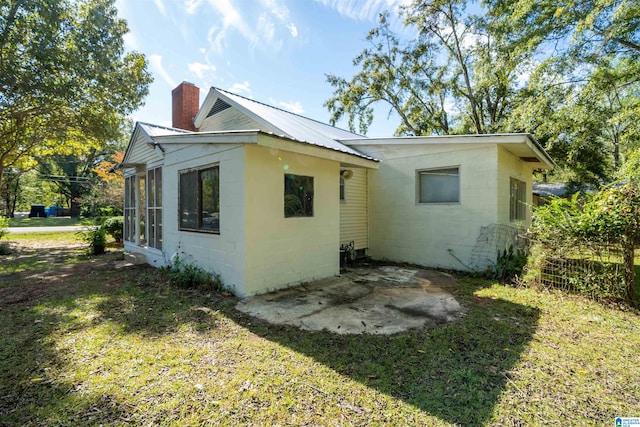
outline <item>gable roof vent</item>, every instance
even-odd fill
[[[222,99],[218,98],[209,112],[207,116],[207,118],[212,116],[225,110],[232,107],[230,105],[224,101]]]

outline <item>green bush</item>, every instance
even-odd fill
[[[106,243],[106,233],[103,227],[99,226],[95,226],[79,232],[80,237],[84,242],[88,244],[89,255],[101,255],[105,253]]]
[[[107,234],[111,236],[117,242],[121,242],[123,235],[123,217],[118,216],[114,217],[108,218],[103,222],[102,226]]]
[[[504,282],[513,281],[516,277],[521,275],[525,266],[527,263],[527,255],[525,250],[521,249],[515,249],[511,245],[508,250],[505,250],[498,254],[495,270],[495,275],[493,278]]]
[[[1,239],[8,234],[9,219],[5,217],[1,216],[0,217],[0,239]]]
[[[173,264],[169,269],[169,277],[172,284],[177,287],[190,289],[193,288],[205,288],[213,290],[222,290],[222,282],[219,274],[215,273],[212,274],[193,264],[185,262],[178,257],[176,257]]]

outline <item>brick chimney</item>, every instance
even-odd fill
[[[192,131],[197,131],[194,125],[193,121],[199,110],[199,96],[200,88],[189,82],[184,81],[173,90],[172,91],[172,127]]]

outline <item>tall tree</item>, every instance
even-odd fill
[[[488,5],[497,21],[509,36],[509,44],[514,51],[533,57],[538,64],[533,71],[526,90],[522,91],[507,130],[532,132],[547,144],[547,149],[569,173],[569,180],[598,184],[608,181],[625,161],[627,152],[640,144],[640,135],[637,119],[640,115],[640,3],[634,0],[587,0],[579,2],[564,0],[553,2],[489,0]]]
[[[147,93],[151,79],[144,56],[138,53],[124,51],[123,35],[128,31],[125,21],[119,18],[113,0],[0,0],[0,192],[5,186],[4,171],[9,168],[17,172],[33,167],[35,157],[51,154],[69,155],[79,148],[86,149],[88,145],[98,149],[106,141],[116,139],[123,117],[141,105]]]
[[[372,30],[367,37],[373,47],[365,49],[353,62],[362,69],[350,81],[330,74],[326,77],[334,88],[334,95],[325,104],[332,113],[331,119],[333,123],[345,116],[349,118],[349,126],[353,131],[355,122],[359,121],[360,131],[364,133],[371,122],[373,112],[372,105],[380,101],[385,102],[402,118],[396,134],[419,135],[461,133],[484,133],[502,130],[517,88],[517,72],[524,59],[515,55],[502,40],[502,33],[493,30],[490,19],[468,14],[468,6],[480,4],[463,0],[416,0],[401,12],[408,31],[416,33],[416,38],[403,44],[390,28],[388,14],[381,15],[378,27]]]

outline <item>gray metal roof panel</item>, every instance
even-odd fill
[[[137,122],[140,126],[150,137],[161,136],[174,135],[178,134],[193,133],[186,130],[176,128],[168,127],[147,123],[141,122]]]
[[[355,149],[342,144],[338,139],[357,138],[363,138],[363,136],[287,111],[249,99],[244,97],[218,88],[213,88],[237,104],[261,118],[284,133],[284,136],[313,145],[319,146],[373,160],[374,158]],[[269,129],[272,133],[276,133],[273,129]]]

